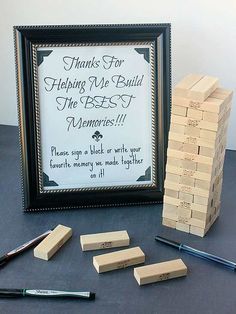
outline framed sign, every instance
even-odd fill
[[[142,25],[31,26],[14,27],[15,41],[19,118],[21,144],[24,211],[53,209],[62,209],[82,207],[109,206],[162,202],[166,147],[169,122],[170,94],[170,24],[146,24]]]

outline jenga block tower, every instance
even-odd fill
[[[175,88],[173,94],[171,121],[168,144],[167,157],[163,214],[163,225],[200,236],[204,236],[219,215],[223,168],[226,143],[227,128],[231,105],[233,91],[226,90],[218,87],[218,79],[210,76],[193,75],[189,75],[182,80]]]

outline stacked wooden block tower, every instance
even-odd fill
[[[165,189],[163,213],[163,225],[200,236],[204,236],[219,215],[223,167],[226,142],[227,127],[230,111],[232,96],[232,92],[218,87],[218,79],[213,77],[197,75],[192,74],[184,78],[174,89],[172,101],[172,110],[168,146],[165,185]]]

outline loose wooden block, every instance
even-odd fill
[[[177,260],[172,260],[164,262],[148,265],[140,267],[134,268],[134,276],[137,281],[139,285],[143,285],[147,284],[161,281],[175,278],[185,276],[187,275],[187,268],[183,261],[180,259],[175,259]]]
[[[174,220],[163,217],[162,220],[162,225],[172,228],[174,228],[175,230],[176,226],[176,221]]]
[[[131,248],[114,252],[100,255],[96,256],[93,257],[93,264],[98,273],[101,273],[110,271],[118,269],[126,268],[126,267],[142,263],[144,263],[145,259],[145,255],[141,249],[140,247],[133,247],[135,248]]]
[[[190,226],[187,224],[181,222],[177,222],[176,224],[176,228],[177,230],[189,233],[190,229]]]
[[[124,231],[117,231],[101,233],[93,234],[82,235],[80,236],[80,240],[81,246],[83,251],[96,250],[107,248],[120,247],[125,246],[129,246],[130,242],[130,239],[128,234],[126,230],[122,230]]]
[[[182,116],[186,116],[187,112],[187,108],[186,108],[182,106],[172,105],[171,110],[171,114],[173,114]]]
[[[62,225],[58,225],[46,238],[35,247],[34,252],[34,256],[41,259],[48,260],[59,250],[62,246],[72,235],[72,229],[68,227]]]

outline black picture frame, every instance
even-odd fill
[[[167,140],[169,127],[171,94],[171,42],[170,33],[171,25],[167,24],[143,24],[107,25],[29,26],[14,26],[14,32],[16,67],[18,106],[19,129],[21,153],[23,200],[23,211],[30,211],[111,206],[120,206],[142,204],[149,204],[162,202],[164,185],[164,172],[166,160]],[[43,178],[40,169],[40,132],[38,124],[38,107],[41,103],[37,103],[37,79],[35,75],[35,62],[39,61],[34,47],[42,46],[59,45],[70,46],[82,44],[92,45],[109,43],[114,45],[127,42],[152,42],[153,48],[153,68],[154,86],[153,103],[155,144],[154,151],[155,155],[154,176],[154,184],[150,185],[116,187],[84,189],[76,189],[43,191],[41,185]]]

